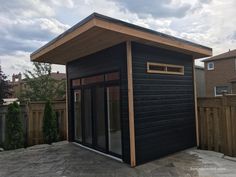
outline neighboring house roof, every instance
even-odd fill
[[[195,65],[195,69],[204,70],[204,67],[203,66]]]
[[[66,78],[66,73],[52,72],[50,76],[52,76],[50,77],[56,80],[65,80]]]
[[[220,54],[209,58],[202,61],[205,62],[217,60],[225,59],[232,58],[236,57],[236,49],[232,50],[231,50],[225,53]]]
[[[182,52],[193,56],[195,58],[193,59],[207,57],[212,55],[212,49],[198,44],[181,39],[165,34],[155,31],[138,26],[119,20],[102,15],[100,14],[94,13],[89,16],[48,43],[34,52],[30,56],[32,61],[44,62],[58,64],[65,64],[69,62],[82,57],[96,52],[115,45],[127,41],[134,41],[143,43],[168,49]]]

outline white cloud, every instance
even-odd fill
[[[218,54],[227,50],[236,48],[236,31],[235,27],[236,21],[236,12],[234,7],[236,7],[236,0],[230,0],[225,1],[217,0],[174,0],[148,1],[144,0],[136,1],[114,0],[23,0],[12,0],[10,1],[0,0],[0,58],[2,61],[3,68],[9,74],[14,72],[23,71],[26,67],[31,67],[29,54],[64,31],[72,25],[78,22],[95,11],[96,12],[155,30],[211,47],[214,49],[214,54]],[[57,67],[52,67],[56,70],[64,71],[62,66]]]
[[[51,1],[51,3],[60,7],[62,7],[73,8],[74,6],[74,1],[73,0],[49,0],[49,3]]]

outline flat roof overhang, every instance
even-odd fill
[[[133,41],[162,48],[180,52],[185,54],[192,55],[194,59],[212,56],[212,49],[201,45],[197,44],[181,39],[168,35],[144,28],[108,17],[95,13],[94,13],[74,26],[34,52],[30,55],[31,61],[42,62],[56,64],[65,64],[69,62],[82,57],[126,41]]]

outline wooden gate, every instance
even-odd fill
[[[199,129],[200,147],[201,149],[212,150],[223,153],[227,155],[236,157],[236,95],[225,95],[225,96],[209,98],[198,98],[198,113]]]

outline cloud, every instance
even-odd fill
[[[113,0],[115,1],[125,9],[127,9],[131,12],[136,13],[142,16],[150,15],[150,13],[153,17],[160,18],[170,17],[181,18],[185,16],[187,13],[189,9],[190,11],[191,5],[188,3],[175,3],[174,1],[168,0],[151,0],[153,1],[143,0],[136,1],[130,0]]]
[[[29,54],[87,16],[94,12],[100,13],[138,25],[185,39],[214,48],[214,54],[218,54],[226,51],[230,49],[236,48],[236,33],[235,29],[236,19],[236,12],[234,7],[236,7],[236,0],[230,0],[225,1],[217,0],[155,0],[151,1],[143,0],[134,1],[128,0],[23,0],[14,0],[8,1],[4,0],[0,0],[0,58],[7,73],[11,73],[25,70],[23,66],[31,67]],[[64,69],[60,70],[61,66],[57,66],[55,70],[64,71]]]
[[[232,35],[229,36],[229,40],[232,39],[230,40],[236,41],[236,32],[235,30],[232,34]]]
[[[29,18],[47,16],[54,16],[55,14],[55,12],[48,3],[44,3],[48,1],[32,0],[13,0],[9,1],[1,0],[0,2],[1,4],[0,9],[1,15],[3,14],[8,16],[9,17]]]
[[[75,5],[75,4],[73,0],[51,0],[47,1],[50,2],[55,5],[61,7],[73,8]]]
[[[61,23],[55,19],[51,18],[38,18],[33,20],[29,19],[28,20],[24,19],[12,20],[1,18],[0,37],[0,52],[4,52],[13,53],[19,50],[22,51],[27,52],[31,52],[42,45],[46,43],[48,40],[65,31],[65,30],[70,27]]]
[[[57,12],[55,7],[73,8],[74,5],[72,0],[66,0],[64,1],[60,0],[56,1],[52,0],[45,1],[35,0],[23,0],[25,1],[18,0],[4,1],[0,0],[1,5],[0,8],[0,59],[3,71],[9,75],[19,72],[24,72],[24,70],[32,67],[29,56],[31,52],[32,52],[46,43],[50,40],[58,35],[63,32],[70,27],[70,26],[59,21],[55,16]],[[59,66],[60,70],[64,72],[64,67]],[[53,66],[53,70],[56,67],[58,66]]]

